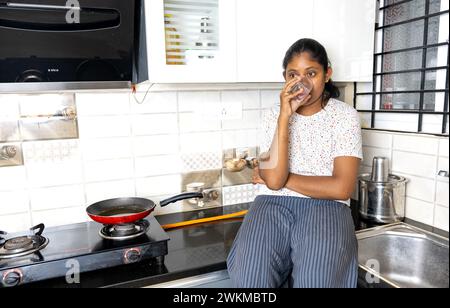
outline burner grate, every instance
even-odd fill
[[[105,239],[112,240],[126,240],[136,238],[146,233],[150,225],[147,220],[142,220],[134,223],[114,225],[105,225],[99,232],[100,236]]]
[[[36,235],[28,236],[22,236],[4,240],[2,244],[0,239],[1,246],[0,247],[0,259],[8,259],[28,255],[36,252],[46,247],[49,241],[49,240],[41,235],[45,227],[43,224],[37,226],[32,228],[31,231],[37,231]],[[1,235],[6,233],[0,233]]]
[[[10,251],[15,251],[19,252],[29,250],[33,248],[34,244],[33,237],[23,236],[19,237],[8,240],[6,242],[4,245],[4,249]]]

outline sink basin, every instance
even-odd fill
[[[360,274],[359,280],[369,287],[380,287],[381,285],[399,288],[449,288],[449,243],[448,239],[404,223],[396,223],[389,225],[378,227],[357,232]]]

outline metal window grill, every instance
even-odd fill
[[[374,54],[374,72],[371,90],[360,90],[361,86],[355,82],[354,93],[354,106],[367,121],[365,129],[371,129],[439,135],[448,135],[449,74],[448,5],[448,0],[379,0],[379,19],[376,26],[377,48]],[[414,126],[402,125],[401,121],[393,127],[384,128],[381,119],[390,117],[391,121],[396,121],[400,116],[414,120]],[[428,121],[433,117],[434,128],[430,130]]]

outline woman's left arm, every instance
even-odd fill
[[[360,159],[356,157],[344,156],[346,157],[336,157],[334,160],[333,176],[305,176],[293,174],[291,173],[285,186],[288,189],[309,197],[317,199],[340,200],[346,200],[350,199],[355,187],[360,163]]]

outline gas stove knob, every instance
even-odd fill
[[[139,262],[141,258],[141,250],[137,248],[133,248],[126,251],[125,250],[124,257],[124,261],[126,264]]]
[[[19,285],[23,280],[23,274],[20,270],[16,269],[5,272],[3,275],[3,285],[6,287],[13,287]]]

